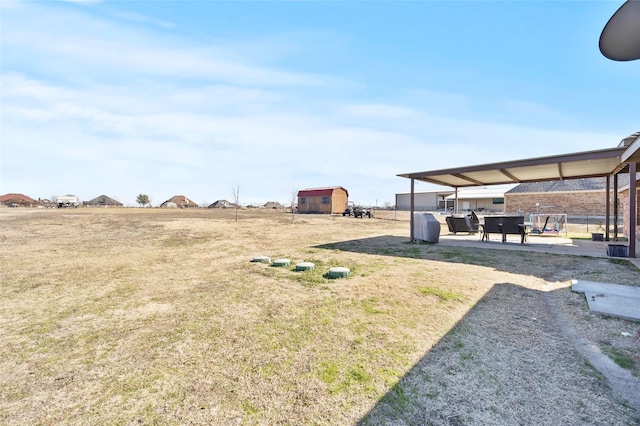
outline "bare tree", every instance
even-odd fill
[[[292,215],[292,221],[295,217],[295,211],[296,207],[295,204],[297,200],[297,192],[299,192],[295,189],[291,192],[290,197],[290,204]]]
[[[232,188],[233,195],[235,206],[235,217],[236,223],[238,220],[239,198],[239,186]]]

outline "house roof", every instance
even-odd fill
[[[215,202],[209,205],[208,208],[222,208],[235,207],[235,204],[230,202],[227,200],[221,199],[223,200],[218,200]]]
[[[9,193],[4,195],[0,196],[0,202],[15,202],[17,201],[29,203],[36,203],[36,200],[33,199],[23,194],[15,193]]]
[[[348,191],[344,188],[340,186],[335,186],[337,187],[333,187],[313,188],[303,189],[298,192],[298,197],[317,196],[329,196],[333,194],[334,190],[341,189],[345,191],[348,198]]]
[[[171,198],[163,203],[161,204],[166,204],[173,203],[177,205],[188,206],[193,206],[197,208],[198,204],[194,202],[187,197],[182,195],[176,195]]]
[[[603,176],[599,178],[593,178],[575,179],[558,181],[536,182],[523,183],[508,191],[509,194],[524,193],[566,192],[583,191],[604,191],[606,188],[606,180]]]
[[[263,205],[263,207],[268,208],[277,209],[281,209],[285,207],[280,203],[276,201],[269,201]]]
[[[573,179],[558,181],[536,182],[523,183],[508,191],[509,194],[536,193],[559,192],[594,191],[606,191],[606,177],[599,177],[597,178]],[[629,184],[629,174],[618,174],[618,188]],[[614,188],[612,179],[610,182],[610,188]]]
[[[91,200],[84,203],[86,205],[107,205],[122,206],[123,204],[116,200],[112,198],[105,195],[101,195]]]

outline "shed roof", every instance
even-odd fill
[[[313,188],[303,189],[298,192],[298,197],[317,196],[328,196],[332,195],[335,190],[340,189],[344,190],[348,198],[348,191],[344,188],[340,186],[334,186],[336,187],[331,187]]]

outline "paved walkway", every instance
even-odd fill
[[[599,257],[607,258],[606,242],[577,239],[572,239],[560,236],[544,236],[528,235],[526,244],[520,244],[520,235],[507,235],[507,241],[502,243],[499,235],[492,235],[493,240],[487,241],[480,241],[480,234],[440,234],[439,243],[443,245],[498,249],[517,251],[527,251],[569,255]],[[618,258],[628,260],[640,268],[640,258]]]

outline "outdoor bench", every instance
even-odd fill
[[[472,213],[468,215],[448,216],[445,218],[449,231],[455,235],[455,234],[459,232],[474,233],[479,231],[479,221],[477,217],[473,211]]]
[[[489,235],[492,233],[497,233],[502,235],[502,243],[506,242],[506,235],[510,234],[519,235],[521,236],[521,244],[525,243],[527,232],[527,226],[524,222],[524,216],[484,216],[484,223],[482,226],[482,241],[489,241]]]

